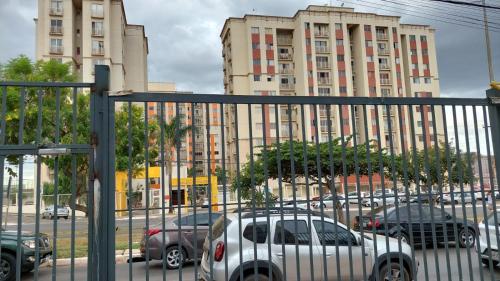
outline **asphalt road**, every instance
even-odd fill
[[[427,264],[424,264],[423,258],[424,254],[422,250],[416,250],[416,257],[420,264],[418,271],[417,280],[446,280],[450,281],[473,280],[500,280],[500,268],[498,267],[490,271],[490,269],[479,264],[477,255],[472,248],[470,252],[471,263],[469,264],[467,249],[459,249],[460,262],[459,264],[455,248],[449,250],[449,256],[450,270],[448,272],[446,252],[445,247],[436,249],[437,259],[437,267],[433,249],[426,250]],[[162,261],[152,261],[147,269],[145,262],[132,263],[132,280],[137,281],[146,280],[146,273],[148,270],[149,280],[163,280]],[[129,280],[129,264],[116,264],[116,280]],[[194,271],[195,264],[192,263],[184,265],[182,272],[182,280],[195,280]],[[68,266],[57,266],[57,280],[70,280],[70,272],[71,268]],[[44,266],[40,268],[39,277],[40,281],[52,280],[52,267]],[[87,272],[86,266],[77,266],[75,269],[75,280],[86,280]],[[165,272],[166,280],[179,280],[179,271],[175,270],[168,270]],[[23,275],[22,280],[34,280],[34,272]],[[356,261],[353,266],[358,267]]]

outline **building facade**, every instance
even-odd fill
[[[225,95],[256,95],[374,97],[436,97],[440,95],[435,43],[435,30],[428,26],[401,24],[398,17],[355,12],[353,8],[345,8],[325,6],[310,6],[304,10],[300,10],[292,17],[283,17],[256,15],[246,15],[242,18],[228,18],[220,35],[223,46]],[[355,135],[359,144],[369,140],[377,140],[377,131],[380,131],[380,140],[382,147],[388,147],[391,140],[390,132],[395,153],[400,153],[403,147],[410,148],[410,119],[414,121],[417,150],[434,143],[432,116],[429,107],[413,107],[412,116],[407,108],[402,109],[401,125],[397,113],[397,108],[376,108],[368,106],[365,115],[361,106],[319,106],[315,108],[307,105],[302,108],[298,106],[278,105],[277,109],[272,105],[257,105],[249,109],[245,106],[238,106],[238,124],[234,123],[236,109],[229,107],[226,113],[228,122],[227,131],[227,162],[232,164],[232,169],[236,168],[234,163],[246,164],[250,151],[249,139],[252,135],[253,147],[276,141],[277,132],[281,139],[293,139],[324,142],[342,136]],[[440,110],[436,110],[435,118],[439,141],[442,137],[443,127]],[[356,127],[353,131],[353,119]],[[305,126],[305,135],[301,132]]]
[[[104,64],[110,66],[110,91],[134,90],[143,92],[147,90],[147,65],[148,43],[143,26],[128,24],[122,0],[38,0],[38,16],[36,20],[36,60],[56,59],[65,62],[71,62],[74,66],[74,72],[77,76],[79,81],[86,82],[94,82],[94,68],[96,64]]]

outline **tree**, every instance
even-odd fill
[[[90,95],[86,92],[78,93],[76,102],[73,98],[72,90],[64,88],[57,90],[53,88],[36,89],[32,88],[26,88],[25,97],[23,105],[24,113],[23,143],[42,145],[48,145],[56,142],[56,133],[57,123],[59,123],[59,143],[63,144],[84,143],[89,143],[90,137]],[[128,129],[132,129],[132,155],[131,164],[134,173],[144,166],[144,136],[144,110],[136,106],[132,106],[132,123],[128,124],[128,110],[117,111],[115,119],[116,139],[116,171],[127,171],[129,158],[128,149]],[[72,67],[70,63],[61,63],[55,60],[32,62],[27,56],[20,56],[11,60],[1,68],[2,78],[9,81],[46,82],[72,82],[77,79],[71,72]],[[58,194],[71,193],[72,181],[72,159],[74,156],[76,163],[76,174],[75,191],[76,209],[87,213],[86,199],[88,190],[89,160],[88,155],[59,156],[57,161],[58,169]],[[6,117],[6,144],[18,144],[19,140],[20,108],[20,88],[14,87],[9,87],[7,92]],[[55,169],[56,162],[54,157],[40,157],[41,162],[51,169]],[[73,103],[76,103],[77,110],[76,119],[76,141],[73,141]],[[152,139],[157,136],[158,127],[154,121],[149,125],[149,135]],[[42,111],[42,125],[40,133],[40,139],[37,139],[38,110]],[[15,165],[19,163],[19,156],[8,156],[7,160],[9,164]],[[56,120],[56,103],[58,94],[60,95],[59,104],[59,120]],[[54,189],[48,185],[44,195],[54,194]],[[150,152],[150,159],[154,159],[158,154],[153,148]],[[38,107],[38,94],[42,94],[42,108]],[[10,175],[15,175],[14,171],[9,170]]]
[[[310,185],[315,185],[321,183],[323,187],[327,187],[333,195],[337,193],[334,183],[335,179],[344,175],[348,176],[353,174],[368,175],[370,169],[372,174],[386,171],[379,171],[379,152],[377,144],[373,141],[368,144],[368,150],[366,144],[360,144],[355,147],[351,142],[352,137],[347,137],[343,147],[341,138],[336,138],[330,143],[326,142],[322,143],[317,147],[315,143],[295,141],[287,141],[279,144],[275,143],[266,148],[266,153],[263,149],[255,155],[253,165],[249,162],[243,166],[239,180],[235,178],[232,185],[234,191],[239,190],[242,198],[254,202],[259,207],[266,206],[266,202],[273,205],[277,197],[261,186],[265,181],[265,167],[270,179],[277,179],[280,173],[283,182],[290,183],[298,178],[304,179],[307,175]],[[381,150],[383,167],[388,167],[388,159],[386,149]],[[367,156],[371,158],[371,166],[369,170]],[[319,147],[319,168],[317,164],[318,149]],[[292,172],[292,158],[295,166]],[[330,171],[333,165],[334,174]],[[304,158],[304,144],[306,155]],[[357,153],[357,161],[354,157]],[[340,203],[336,208],[340,209]],[[342,216],[338,219],[343,221]],[[342,160],[345,154],[345,161]],[[339,216],[343,213],[339,211]]]
[[[169,182],[169,197],[170,203],[169,212],[172,213],[173,211],[173,205],[172,186],[171,182],[172,176],[172,164],[173,160],[174,152],[179,147],[189,131],[191,131],[195,128],[191,125],[183,125],[183,119],[184,119],[182,115],[177,115],[171,119],[167,122],[163,124],[164,128],[164,143],[165,163],[167,171]]]

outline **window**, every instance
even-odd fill
[[[429,64],[423,64],[423,69],[425,70],[429,70]]]
[[[259,27],[251,27],[251,33],[254,34],[258,34],[259,32]]]
[[[260,75],[254,75],[254,81],[260,81]]]
[[[370,32],[371,30],[371,26],[369,25],[364,25],[364,31]]]
[[[342,93],[347,93],[347,87],[344,86],[340,86],[339,88],[339,92]]]
[[[416,56],[417,54],[417,50],[416,49],[412,49],[411,48],[410,53],[412,56]]]
[[[414,35],[410,35],[409,38],[410,41],[416,41],[416,36]]]
[[[337,30],[341,30],[342,28],[342,24],[340,23],[335,23],[335,29]]]
[[[346,74],[345,70],[339,70],[338,73],[339,77],[345,77],[346,75]]]
[[[273,43],[266,43],[266,49],[268,50],[272,50],[273,48]]]
[[[374,95],[376,94],[376,87],[369,87],[369,94]]]
[[[51,53],[62,53],[63,51],[63,46],[62,39],[57,39],[53,38],[51,39],[50,40],[50,49]]]
[[[403,94],[403,92],[402,88],[398,88],[398,94],[401,95]]]
[[[367,56],[367,62],[373,62],[374,60],[373,56]]]
[[[101,4],[97,4],[93,3],[91,6],[91,15],[92,17],[96,17],[100,18],[104,17],[104,12],[103,5]]]
[[[260,65],[261,64],[261,60],[259,59],[253,59],[253,65]]]
[[[52,0],[50,6],[50,10],[51,14],[56,15],[61,15],[63,11],[63,1],[61,0]]]
[[[271,59],[270,61],[268,58],[267,63],[267,65],[272,66],[276,65],[274,64],[274,60]]]
[[[378,43],[377,45],[379,50],[385,50],[387,47],[388,46],[384,43]]]
[[[252,49],[260,49],[260,43],[252,43]]]
[[[423,56],[427,56],[428,54],[428,50],[429,49],[425,48],[421,50]]]
[[[273,34],[273,32],[272,28],[265,28],[265,33],[268,34]]]
[[[422,121],[417,121],[417,125],[418,127],[422,127]]]
[[[371,40],[366,40],[365,42],[365,46],[368,47],[372,47],[373,45],[373,41]]]
[[[415,84],[419,84],[420,82],[420,81],[419,77],[414,77],[413,80],[414,85]]]
[[[368,77],[369,79],[373,79],[375,76],[375,72],[373,71],[368,71]]]
[[[313,223],[320,241],[321,245],[332,246],[342,246],[355,245],[356,243],[354,237],[350,232],[345,229],[334,224],[329,222],[314,220]]]
[[[270,82],[274,81],[274,75],[268,75],[267,77],[267,81]]]
[[[296,243],[299,245],[309,245],[309,231],[306,222],[302,220],[297,221],[278,221],[276,224],[275,235],[274,240],[274,244],[286,244],[295,245]]]
[[[337,55],[337,61],[341,62],[342,61],[343,62],[345,60],[344,55]]]
[[[318,95],[321,96],[330,96],[330,88],[325,88],[319,87],[318,90]]]
[[[424,78],[424,83],[427,84],[431,84],[431,78],[427,77]]]
[[[393,33],[397,33],[397,28],[396,27],[392,27],[392,31]]]
[[[399,47],[399,43],[397,42],[395,42],[393,43],[394,49],[398,49]]]
[[[62,20],[51,20],[50,31],[52,33],[61,34],[62,32]]]
[[[104,34],[103,26],[103,22],[101,21],[92,21],[92,35],[95,36],[103,36]]]
[[[420,41],[422,42],[426,42],[427,41],[427,37],[423,35],[421,36],[420,37]]]
[[[92,43],[92,55],[104,55],[104,41],[97,40],[93,40]]]
[[[424,136],[420,135],[418,137],[419,142],[423,142],[423,137]]]
[[[310,23],[309,22],[305,22],[305,29],[310,29]]]
[[[400,64],[400,58],[395,58],[395,62],[396,64]]]
[[[336,45],[339,46],[343,46],[343,39],[337,39],[336,41]]]
[[[388,88],[381,88],[381,93],[383,97],[387,97],[391,95],[390,93],[390,89]]]
[[[412,65],[412,69],[415,69],[413,70],[418,69],[418,64],[414,63]]]

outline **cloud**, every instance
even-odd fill
[[[127,0],[124,1],[128,22],[134,24],[144,24],[149,41],[149,81],[172,81],[177,83],[177,89],[202,93],[223,93],[221,44],[219,34],[227,17],[240,17],[246,14],[263,14],[285,16],[292,16],[299,9],[304,9],[311,4],[324,5],[331,1],[247,0]],[[361,2],[354,0],[332,1],[334,5],[344,4],[359,11],[402,16],[401,22],[408,23],[428,24],[437,29],[436,40],[441,91],[443,96],[466,97],[476,97],[484,95],[484,91],[488,86],[488,73],[484,43],[484,32],[480,29],[473,29],[455,24],[439,22],[445,18],[467,20],[465,17],[482,18],[480,12],[447,5],[439,5],[431,2],[397,1],[404,5],[394,4],[396,1],[382,0],[371,0]],[[0,63],[22,53],[34,58],[35,29],[33,19],[37,15],[36,0],[2,0],[0,6]],[[500,52],[493,47],[495,71],[500,76]],[[492,46],[500,45],[499,32],[491,32]],[[500,24],[500,14],[490,14],[490,21]],[[464,15],[462,19],[454,15]]]

